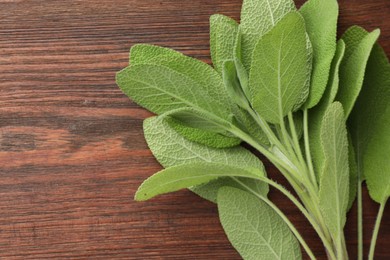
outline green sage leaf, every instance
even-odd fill
[[[284,17],[274,28],[261,38],[254,49],[252,65],[250,72],[249,83],[252,99],[252,106],[266,121],[273,123],[279,123],[284,116],[300,103],[304,102],[301,94],[307,91],[308,63],[307,57],[309,54],[306,46],[307,42],[304,20],[298,12],[291,12]]]
[[[364,35],[363,29],[356,26],[349,29],[342,37],[346,44],[346,55],[340,66],[340,87],[336,99],[342,103],[345,113],[346,118],[348,118],[362,87],[366,65],[372,49],[380,34],[379,28],[361,38],[360,37]]]
[[[169,116],[173,117],[178,120],[183,124],[190,127],[205,130],[212,132],[219,133],[224,133],[229,134],[227,130],[230,129],[231,125],[230,122],[215,116],[211,113],[193,108],[187,108],[182,108],[171,110],[161,115],[162,117]]]
[[[215,148],[228,148],[237,146],[241,143],[241,139],[214,132],[204,130],[204,129],[195,128],[184,125],[183,122],[173,118],[169,118],[168,122],[171,128],[172,128],[178,133],[190,141],[196,142],[196,143],[210,147]]]
[[[213,95],[229,108],[229,101],[221,77],[208,65],[196,59],[186,56],[181,53],[168,48],[144,44],[137,44],[132,47],[130,53],[130,61],[131,65],[146,64],[153,64],[167,67],[175,71],[185,75],[190,78],[204,88],[208,93]],[[177,121],[171,121],[171,126],[188,139],[208,146],[220,148],[236,146],[240,143],[239,139],[208,131],[185,126],[176,120]]]
[[[308,35],[306,33],[306,45],[307,53],[306,74],[306,78],[304,90],[301,94],[300,97],[297,102],[293,108],[294,111],[298,110],[307,100],[309,96],[311,81],[312,70],[313,64],[313,49],[312,44]]]
[[[390,94],[390,63],[383,50],[377,43],[373,49],[368,62],[363,87],[348,121],[349,128],[353,144],[355,148],[359,179],[363,180],[365,176],[368,187],[370,196],[379,203],[383,202],[388,194],[390,178],[389,151],[390,144],[389,140]]]
[[[249,88],[249,77],[248,72],[244,66],[242,62],[242,35],[240,27],[239,26],[238,30],[234,48],[234,53],[233,57],[237,73],[241,87],[244,93],[248,100],[251,100],[251,96]]]
[[[158,195],[176,191],[193,186],[203,184],[222,177],[239,177],[255,179],[259,176],[263,176],[263,172],[261,170],[253,168],[244,169],[229,165],[217,163],[213,163],[197,162],[198,163],[182,164],[167,168],[153,175],[143,182],[136,192],[135,199],[139,201],[147,200]]]
[[[309,131],[310,149],[314,168],[317,175],[317,180],[321,180],[321,171],[324,160],[323,150],[322,149],[320,135],[321,137],[321,125],[326,109],[331,105],[335,98],[339,87],[339,67],[343,58],[345,51],[345,45],[343,40],[339,40],[333,60],[331,65],[329,81],[323,96],[318,105],[309,110]]]
[[[296,10],[294,2],[291,0],[277,0],[273,1],[265,0],[244,0],[241,11],[241,18],[240,27],[242,34],[242,61],[246,69],[249,71],[252,60],[252,54],[259,39],[279,22],[278,21],[291,11]]]
[[[244,259],[260,259],[265,260],[286,259],[300,259],[302,258],[299,244],[287,225],[276,212],[263,201],[249,193],[238,189],[227,187],[222,187],[218,193],[218,210],[221,223],[229,240]]]
[[[344,54],[345,59],[348,59],[355,51],[355,50],[359,45],[364,37],[365,37],[369,34],[364,28],[355,25],[348,28],[346,31],[342,36],[342,38],[345,43],[347,47],[345,51],[345,56]]]
[[[183,137],[170,127],[167,121],[157,117],[151,117],[144,120],[144,134],[149,147],[156,158],[164,167],[169,167],[185,163],[200,162],[208,162],[223,163],[229,165],[241,166],[243,168],[249,167],[256,168],[263,168],[261,161],[254,155],[246,149],[242,147],[237,147],[222,149],[212,148],[190,141]]]
[[[233,54],[238,28],[238,23],[232,19],[226,16],[218,14],[210,16],[210,48],[211,56],[213,63],[214,67],[218,72],[222,73],[223,63],[227,60],[233,60]]]
[[[258,168],[265,172],[264,167],[260,160],[248,150],[240,146],[231,148],[227,148],[221,149],[208,147],[195,142],[190,141],[182,136],[169,126],[168,120],[157,117],[152,117],[144,120],[144,134],[149,147],[156,158],[165,168],[182,164],[203,162],[224,164],[239,167],[243,169],[248,168]],[[191,188],[196,193],[202,197],[214,202],[216,202],[217,193],[219,186],[231,186],[237,184],[228,178],[221,178],[207,184]],[[267,184],[259,181],[253,180],[251,186],[263,191],[267,194],[269,188]]]
[[[222,72],[224,82],[229,96],[234,103],[240,107],[241,107],[247,110],[251,108],[248,100],[241,86],[239,78],[237,74],[235,63],[233,60],[229,60],[224,62]]]
[[[212,97],[212,95],[195,81],[185,75],[164,66],[145,64],[141,64],[128,67],[121,71],[117,75],[117,83],[125,94],[132,98],[133,101],[153,112],[157,114],[161,114],[171,110],[187,107],[194,108],[212,113],[221,118],[229,118],[230,114],[229,107],[224,107],[220,100]]]
[[[225,106],[229,107],[231,103],[230,102],[221,77],[211,66],[199,60],[186,56],[181,53],[168,48],[166,48],[150,45],[141,44],[132,46],[130,53],[130,65],[149,64],[167,67],[172,70],[189,78],[193,81],[197,83],[199,87],[203,89],[214,99],[219,100],[219,102]],[[190,86],[183,86],[184,88]]]
[[[191,187],[189,189],[201,197],[212,202],[217,203],[217,198],[218,190],[223,187],[232,187],[246,191],[249,189],[265,197],[267,197],[269,190],[268,186],[264,182],[250,178],[244,178],[238,177],[234,178],[228,177],[222,177],[204,184]],[[239,182],[235,181],[239,179]],[[245,186],[241,185],[244,184]]]
[[[342,106],[339,102],[335,102],[328,107],[325,113],[321,127],[321,141],[325,160],[322,170],[319,195],[319,205],[324,218],[325,223],[332,235],[335,241],[342,238],[343,230],[344,225],[345,225],[349,191],[349,176],[348,153],[348,144],[345,118]]]
[[[368,143],[366,152],[363,161],[363,170],[370,196],[373,200],[379,203],[385,203],[390,196],[390,137],[389,133],[390,127],[390,105],[383,113],[379,122],[378,122],[375,134]]]
[[[336,36],[338,12],[338,5],[336,0],[309,0],[299,10],[305,21],[306,29],[313,47],[313,70],[311,80],[310,93],[305,105],[308,108],[315,106],[321,98],[325,90],[328,80],[329,72],[334,54],[336,50]]]

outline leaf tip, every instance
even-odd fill
[[[141,186],[136,192],[134,196],[134,200],[139,202],[148,200],[149,198],[148,199],[148,194],[144,191],[141,189]]]
[[[380,37],[378,36],[382,33],[381,32],[380,28],[378,28],[372,31],[372,33],[378,37]]]

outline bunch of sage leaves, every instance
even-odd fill
[[[323,243],[329,259],[348,259],[343,231],[347,213],[358,194],[359,243],[358,256],[362,260],[362,181],[366,182],[371,198],[380,204],[369,255],[372,260],[380,223],[390,191],[390,65],[385,53],[376,42],[379,36],[379,30],[368,32],[356,25],[350,28],[336,41],[338,6],[337,0],[309,0],[298,11],[292,0],[243,0],[240,24],[228,17],[218,14],[210,17],[210,45],[213,67],[170,49],[144,44],[132,46],[130,53],[130,65],[117,74],[117,83],[124,93],[135,102],[158,115],[144,120],[144,134],[152,153],[165,169],[148,178],[138,189],[135,199],[141,201],[166,193],[188,188],[200,196],[217,204],[221,223],[231,243],[244,259],[302,259],[299,243],[312,260],[315,256],[295,227],[281,210],[267,198],[270,186],[281,192],[296,205],[315,230]],[[262,163],[253,153],[241,146],[244,141],[268,158],[288,181],[298,197],[291,194],[287,189],[268,177]]]

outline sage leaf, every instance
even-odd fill
[[[242,178],[238,177],[234,178],[228,177],[223,177],[213,181],[204,184],[191,187],[189,189],[201,197],[212,202],[217,203],[217,195],[220,188],[228,186],[246,191],[250,190],[265,197],[267,197],[269,190],[268,185],[261,181],[262,180],[257,180],[249,178]],[[245,186],[241,185],[244,184]],[[236,181],[239,180],[239,182]]]
[[[321,98],[325,90],[328,80],[329,72],[334,54],[336,50],[336,36],[338,12],[338,5],[336,0],[309,0],[299,10],[305,21],[306,29],[313,47],[313,70],[311,78],[310,94],[306,102],[305,107],[310,108],[315,106]]]
[[[389,133],[390,127],[390,105],[383,113],[380,120],[377,125],[375,133],[372,138],[368,143],[366,152],[363,161],[363,170],[370,196],[373,200],[379,203],[385,203],[390,196],[390,155],[390,137]]]
[[[205,130],[212,132],[219,133],[226,133],[227,136],[229,133],[227,130],[231,128],[230,122],[217,117],[210,113],[194,108],[188,108],[184,107],[179,109],[171,110],[161,115],[162,117],[169,116],[173,117],[178,120],[183,124],[190,127]]]
[[[220,75],[208,65],[196,59],[186,56],[181,53],[168,48],[144,44],[137,44],[132,47],[130,53],[130,61],[131,65],[148,64],[158,65],[167,67],[175,71],[185,75],[193,80],[206,90],[209,95],[212,95],[221,102],[224,106],[229,107],[230,103]],[[239,144],[240,140],[237,138],[229,137],[215,133],[182,125],[179,121],[171,121],[171,125],[179,132],[187,138],[192,141],[198,142],[205,145],[218,148],[225,147],[231,147]]]
[[[228,92],[232,100],[238,105],[232,109],[238,126],[253,137],[259,143],[268,147],[269,143],[268,138],[253,117],[249,113],[252,109],[250,104],[251,96],[249,85],[249,76],[242,62],[242,50],[241,46],[242,38],[240,27],[237,32],[237,36],[234,48],[234,65],[228,60],[223,75],[225,85],[228,89]],[[233,70],[233,65],[235,68],[235,73]]]
[[[167,168],[153,175],[143,182],[136,192],[135,199],[138,201],[142,201],[147,200],[158,195],[176,191],[186,188],[206,183],[221,177],[241,177],[255,179],[259,176],[263,176],[263,172],[261,170],[253,168],[244,169],[225,164],[215,163],[196,162],[198,163],[182,164]]]
[[[326,110],[321,127],[321,141],[325,160],[322,170],[319,194],[319,206],[324,218],[325,223],[336,242],[343,238],[343,229],[346,219],[346,213],[348,204],[349,184],[348,146],[347,133],[344,113],[342,106],[339,102],[334,102]]]
[[[218,99],[212,97],[212,95],[195,81],[185,75],[164,66],[145,64],[141,64],[128,67],[121,71],[117,75],[117,83],[125,94],[132,98],[135,102],[153,112],[157,114],[161,114],[171,110],[185,107],[194,108],[212,113],[221,118],[228,118],[231,113],[228,108],[221,103]]]
[[[236,146],[241,143],[241,139],[214,132],[204,130],[204,129],[190,127],[183,124],[183,122],[173,118],[167,118],[167,122],[169,123],[170,127],[174,129],[178,133],[190,141],[192,141],[209,147],[218,148],[228,148]]]
[[[307,58],[308,54],[306,46],[307,41],[304,21],[298,12],[291,12],[284,17],[277,25],[261,38],[254,49],[253,60],[249,76],[249,83],[252,99],[252,107],[267,121],[273,123],[279,123],[282,118],[302,101],[301,94],[307,91],[307,79],[308,75]]]
[[[218,208],[220,220],[226,234],[235,249],[239,252],[243,259],[260,259],[264,260],[285,259],[300,259],[302,258],[299,244],[287,225],[276,212],[263,201],[251,194],[241,190],[229,187],[222,187],[218,193]]]
[[[332,103],[336,97],[339,86],[339,68],[345,52],[345,45],[343,40],[339,40],[337,44],[336,52],[333,59],[329,75],[329,80],[323,96],[318,105],[309,110],[309,131],[310,149],[313,162],[314,169],[317,176],[317,180],[321,180],[321,171],[324,160],[324,157],[320,139],[321,131],[321,126],[322,120],[327,109]]]
[[[362,180],[366,177],[369,193],[372,198],[379,203],[384,202],[389,184],[389,149],[390,145],[388,135],[389,137],[390,97],[390,63],[383,50],[377,43],[373,49],[369,59],[367,65],[363,87],[348,121],[348,124],[353,144],[355,148],[359,179]]]
[[[166,168],[177,165],[202,162],[213,163],[218,163],[243,168],[257,168],[265,172],[264,167],[260,160],[253,154],[245,148],[239,146],[237,147],[220,149],[208,147],[189,140],[185,138],[175,131],[170,125],[167,120],[157,117],[151,117],[143,121],[144,134],[148,145],[156,159]],[[199,195],[211,201],[216,202],[216,196],[219,187],[230,184],[237,185],[229,179],[220,178],[207,184],[191,188],[195,192]],[[269,189],[267,184],[253,179],[252,185],[263,191],[267,194]]]
[[[248,100],[251,100],[250,96],[251,98],[249,87],[249,77],[248,72],[245,68],[242,62],[242,36],[240,27],[239,26],[238,30],[234,48],[234,53],[233,57],[237,73],[237,75],[239,79],[241,87],[244,93]]]
[[[223,63],[227,60],[233,60],[233,55],[237,32],[238,30],[238,23],[232,19],[226,16],[218,14],[210,16],[210,52],[214,67],[218,72],[222,73]]]
[[[144,130],[145,138],[149,147],[156,158],[164,167],[169,167],[185,163],[200,162],[208,162],[223,163],[229,165],[235,166],[258,168],[264,168],[260,160],[248,150],[242,147],[236,147],[223,149],[211,148],[188,140],[172,129],[166,120],[158,117],[151,117],[144,120],[143,126]]]
[[[307,59],[306,68],[307,66],[306,74],[306,78],[304,90],[301,94],[293,109],[295,111],[299,109],[305,102],[309,96],[310,87],[311,83],[312,68],[313,62],[313,48],[309,37],[306,33],[306,39]]]
[[[358,31],[364,30],[356,26],[348,30],[341,38],[346,42],[346,56],[340,66],[340,87],[336,99],[342,103],[345,113],[346,118],[348,118],[362,87],[366,65],[372,49],[379,36],[380,32],[379,29],[373,31],[362,38],[355,37],[365,35]]]
[[[252,58],[252,54],[256,44],[261,37],[277,24],[278,21],[291,11],[296,10],[293,0],[277,0],[273,1],[265,0],[244,0],[242,5],[240,27],[242,34],[242,61],[248,72],[251,67]]]
[[[349,27],[342,36],[342,40],[344,41],[347,46],[344,57],[347,59],[353,54],[355,50],[359,45],[364,37],[366,37],[369,33],[363,28],[359,26],[354,25],[354,26]]]
[[[235,63],[233,60],[229,60],[224,62],[222,72],[224,82],[229,96],[233,101],[235,104],[247,110],[251,109],[249,102],[241,86],[239,78],[237,74]]]
[[[168,48],[166,48],[150,45],[141,44],[139,45],[135,45],[131,48],[130,55],[130,65],[148,64],[164,66],[189,78],[198,84],[203,89],[214,99],[218,100],[223,105],[228,107],[231,105],[221,77],[211,66],[199,60],[186,56],[181,53]]]

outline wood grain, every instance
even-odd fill
[[[219,224],[215,206],[186,191],[159,197],[145,203],[137,203],[132,200],[135,191],[142,180],[161,168],[151,155],[143,138],[142,120],[151,114],[130,101],[123,95],[114,82],[115,72],[128,65],[128,49],[135,43],[151,43],[173,48],[186,54],[209,62],[208,17],[214,13],[222,13],[238,20],[241,0],[192,0],[60,1],[27,0],[11,1],[0,1],[0,259],[239,259],[238,254],[230,246]],[[370,30],[379,26],[382,31],[380,42],[388,54],[390,53],[390,2],[386,0],[342,0],[340,4],[340,33],[352,24],[359,24]],[[295,208],[280,194],[272,192],[271,197],[294,222],[312,247],[320,260],[325,258],[321,244],[311,228]],[[390,259],[390,232],[389,207],[387,207],[379,236],[376,253],[377,259]],[[370,200],[364,190],[365,245],[367,249],[378,206]],[[351,259],[356,259],[356,206],[351,211],[346,233]],[[284,183],[275,169],[266,164],[271,176]],[[296,1],[299,6],[304,1]]]

